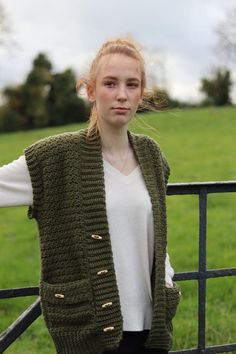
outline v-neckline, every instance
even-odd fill
[[[138,165],[127,175],[126,175],[113,166],[113,165],[104,158],[103,159],[103,160],[107,166],[108,166],[110,170],[112,170],[117,174],[119,174],[122,178],[127,179],[129,178],[139,170],[139,165]]]

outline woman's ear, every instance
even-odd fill
[[[92,103],[95,101],[95,91],[93,86],[92,88],[92,86],[88,84],[86,87],[86,90],[89,101]]]

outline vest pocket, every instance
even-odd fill
[[[85,326],[90,323],[93,318],[93,311],[91,287],[88,279],[81,279],[81,280],[60,284],[52,284],[42,281],[40,285],[40,293],[42,310],[47,327],[51,330],[63,329],[64,330],[71,330],[75,329],[78,330],[81,326]]]
[[[166,318],[167,322],[171,321],[175,315],[176,313],[177,307],[179,303],[181,294],[179,286],[174,282],[172,288],[169,288],[165,287],[166,295]]]

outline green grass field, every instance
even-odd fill
[[[167,157],[171,167],[170,183],[179,182],[236,180],[236,145],[235,141],[236,133],[236,108],[217,108],[173,111],[140,116],[133,121],[130,128],[134,132],[146,134],[153,137],[159,144]],[[0,210],[0,258],[1,262],[0,273],[0,288],[7,288],[38,285],[39,275],[39,250],[36,223],[27,219],[27,208],[23,207],[16,208],[4,208]],[[194,196],[169,196],[167,200],[168,206],[168,217],[169,251],[172,265],[176,272],[197,270],[198,264],[198,198]],[[236,247],[236,193],[214,194],[208,196],[207,243],[207,265],[209,269],[213,268],[236,267],[235,251]],[[208,345],[212,345],[236,342],[236,281],[235,277],[213,279],[207,282],[207,330],[206,337]],[[174,323],[175,330],[174,343],[174,349],[195,347],[197,339],[197,281],[188,281],[179,283],[182,289],[182,299]],[[0,165],[7,163],[21,155],[25,147],[39,139],[51,135],[66,131],[72,131],[80,129],[83,125],[70,125],[70,126],[26,132],[12,133],[0,135]],[[9,354],[53,354],[55,351],[41,317],[5,352]],[[0,331],[4,330],[28,305],[34,301],[34,297],[5,300],[0,300]]]

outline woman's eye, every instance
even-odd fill
[[[113,82],[105,82],[105,86],[110,87],[114,87],[115,85],[115,83]]]
[[[128,87],[135,88],[139,86],[137,83],[130,83],[129,82]]]

